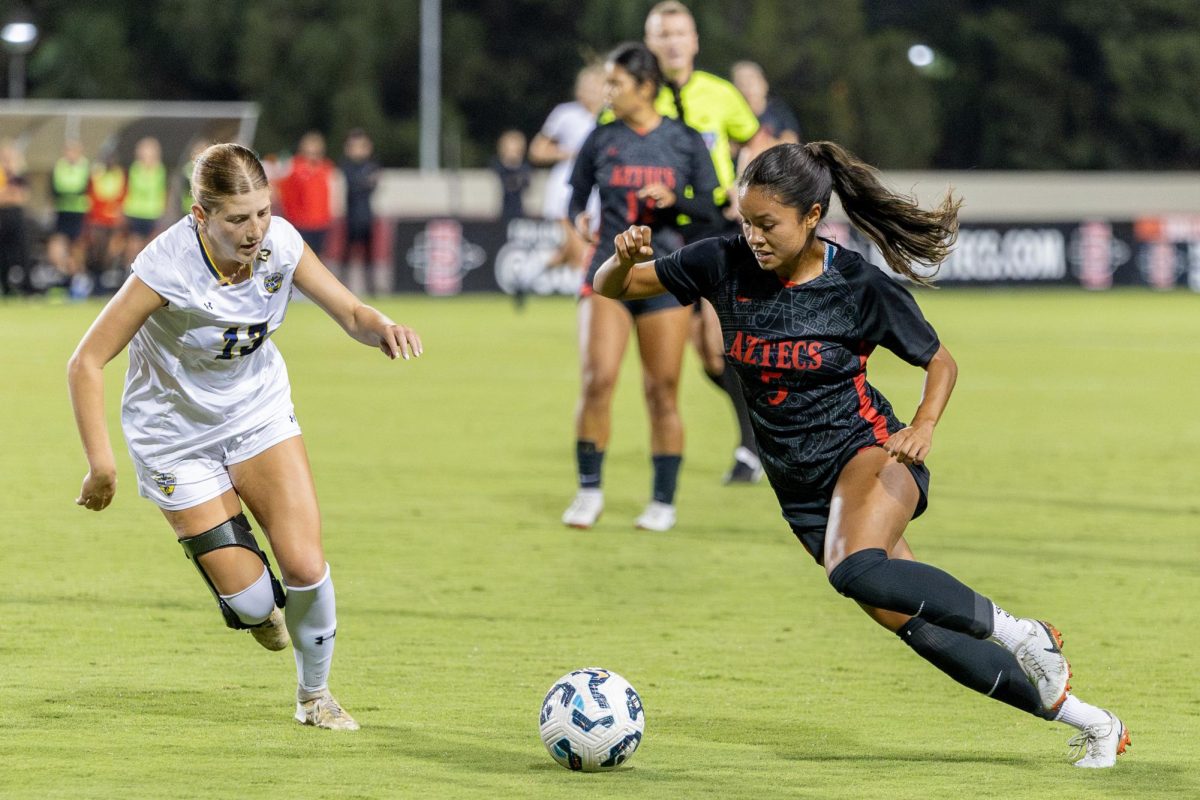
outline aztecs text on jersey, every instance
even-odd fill
[[[882,345],[913,365],[925,366],[940,346],[938,338],[905,287],[857,254],[826,242],[828,259],[823,274],[801,285],[784,283],[775,272],[761,269],[741,235],[696,242],[655,263],[661,282],[684,303],[706,296],[713,304],[721,321],[727,363],[738,371],[750,408],[764,466],[775,487],[802,487],[824,483],[833,467],[839,470],[859,449],[883,442],[902,426],[887,400],[866,381],[867,359],[876,346]]]
[[[647,225],[657,232],[674,225],[677,211],[658,209],[652,199],[638,196],[641,188],[660,183],[681,199],[686,192],[711,194],[716,185],[716,178],[700,135],[675,120],[664,118],[657,127],[647,132],[637,132],[619,120],[596,128],[587,138],[577,157],[571,181],[573,192],[571,208],[582,210],[593,186],[598,187],[601,209],[601,218],[597,245],[588,275],[589,283],[598,268],[614,251],[613,238],[631,225]],[[664,256],[671,248],[667,248],[660,251]]]

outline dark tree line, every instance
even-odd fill
[[[894,168],[1067,169],[1196,169],[1200,163],[1200,4],[1190,0],[977,0],[968,4],[951,0],[826,0],[822,2],[690,0],[702,35],[699,67],[725,76],[733,61],[748,58],[762,63],[775,91],[795,108],[808,137],[837,139],[875,163]],[[264,109],[256,144],[263,151],[290,149],[303,131],[316,127],[338,141],[351,126],[371,130],[386,164],[415,166],[418,137],[419,0],[105,0],[41,0],[26,4],[43,33],[29,60],[29,97],[257,101]],[[568,98],[576,68],[622,40],[640,38],[648,0],[443,0],[443,163],[475,167],[485,163],[497,135],[508,126],[535,133],[552,105]],[[930,45],[939,57],[923,71],[909,64],[905,52],[918,41]]]

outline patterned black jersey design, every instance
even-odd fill
[[[670,252],[669,237],[659,237],[658,233],[675,226],[675,219],[680,212],[709,222],[718,215],[712,199],[717,180],[709,153],[700,134],[676,120],[664,117],[659,126],[641,134],[619,120],[595,128],[582,145],[576,160],[571,180],[573,193],[569,212],[572,220],[584,209],[593,186],[599,187],[601,218],[597,245],[587,275],[589,285],[599,267],[614,251],[613,238],[631,225],[648,225],[656,234],[657,256]],[[637,197],[640,188],[654,184],[664,184],[677,196],[677,204],[669,209],[656,209],[653,200]]]
[[[785,283],[773,272],[760,268],[745,240],[741,235],[702,240],[656,261],[656,272],[663,285],[685,305],[703,297],[711,300],[721,321],[727,363],[736,368],[743,384],[766,473],[778,493],[829,492],[830,481],[859,449],[882,443],[903,426],[884,397],[866,381],[867,358],[879,344],[913,365],[925,366],[939,348],[938,336],[906,289],[856,253],[826,242],[834,254],[821,276],[799,285]]]

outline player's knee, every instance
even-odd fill
[[[184,552],[195,565],[216,599],[227,625],[236,629],[259,623],[266,619],[275,605],[284,606],[285,597],[282,586],[271,572],[268,558],[258,545],[248,522],[243,514],[239,514],[214,528],[195,536],[179,540]],[[229,595],[221,595],[201,562],[201,557],[207,553],[228,547],[244,548],[255,554],[263,563],[263,571],[258,579],[247,588]]]
[[[871,600],[874,596],[872,574],[877,568],[887,563],[888,559],[886,551],[881,548],[868,548],[850,554],[828,572],[828,581],[839,594],[872,606]]]
[[[678,380],[668,378],[646,380],[644,387],[644,392],[648,410],[653,417],[663,417],[677,413]]]
[[[616,383],[616,374],[597,370],[586,370],[583,375],[583,399],[585,403],[593,405],[605,405],[610,402]]]
[[[290,588],[299,588],[308,587],[320,583],[324,578],[328,570],[328,565],[320,551],[312,553],[308,553],[298,557],[289,558],[286,564],[281,561],[280,568],[283,573],[285,584]]]

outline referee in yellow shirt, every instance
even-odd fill
[[[735,154],[743,164],[770,144],[769,138],[760,130],[759,122],[743,96],[731,82],[693,67],[700,46],[694,19],[687,7],[676,0],[666,0],[651,8],[645,23],[645,44],[656,56],[667,83],[660,92],[655,104],[657,111],[665,116],[679,118],[702,135],[713,161],[719,185],[713,197],[723,214],[716,227],[684,226],[682,230],[687,243],[711,236],[741,233],[737,212],[731,203],[735,198],[731,191],[735,178]],[[762,470],[746,404],[736,374],[725,368],[723,339],[715,311],[707,300],[700,300],[694,320],[692,337],[708,377],[728,395],[737,416],[740,440],[734,454],[734,463],[724,478],[725,483],[753,483],[761,478]]]

